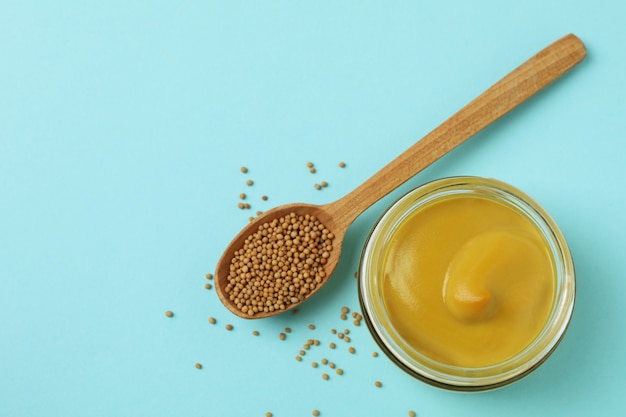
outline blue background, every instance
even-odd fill
[[[620,1],[355,1],[23,1],[0,3],[0,416],[265,416],[306,416],[318,408],[323,416],[405,416],[412,409],[420,416],[620,415],[624,413],[626,280],[624,168],[626,117],[626,6]],[[339,318],[342,305],[358,311],[355,272],[364,238],[383,209],[404,192],[426,181],[452,175],[477,175],[498,178],[527,192],[551,213],[569,241],[577,269],[577,304],[571,325],[559,349],[534,374],[506,388],[488,393],[460,394],[435,389],[408,376],[383,356],[371,357],[377,348],[366,329]],[[225,246],[255,212],[293,201],[327,203],[343,196],[511,70],[551,42],[571,32],[582,38],[589,55],[578,67],[366,211],[349,229],[339,267],[328,286],[294,313],[258,321],[240,320],[229,314],[205,284]],[[346,372],[341,376],[310,363],[326,357]],[[349,329],[356,355],[329,331]],[[309,337],[322,341],[297,362],[294,358]],[[251,210],[237,209],[239,192],[247,192]],[[287,326],[293,330],[283,342],[277,336]],[[318,173],[310,175],[305,162],[314,161]],[[330,186],[317,192],[312,185],[323,180]]]

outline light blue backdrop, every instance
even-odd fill
[[[621,1],[336,1],[21,1],[0,3],[0,417],[61,416],[265,416],[308,416],[316,408],[325,416],[406,416],[411,409],[421,416],[611,416],[624,414],[626,281],[624,169],[626,114],[626,6]],[[571,327],[555,354],[531,376],[505,389],[481,394],[459,394],[434,389],[404,374],[382,355],[372,358],[377,348],[366,329],[339,318],[342,305],[358,311],[355,273],[364,237],[382,210],[403,193],[427,180],[452,175],[477,175],[499,178],[529,193],[552,214],[570,243],[578,274],[578,298]],[[580,66],[365,212],[349,229],[341,263],[329,286],[294,313],[256,322],[236,319],[219,303],[214,290],[204,287],[224,247],[254,212],[287,202],[327,203],[343,196],[513,68],[551,42],[572,31],[588,47],[588,57]],[[329,330],[349,329],[354,355]],[[294,358],[309,338],[321,340],[298,363]],[[346,372],[340,377],[327,366],[311,367],[325,357]],[[251,210],[237,209],[240,192],[247,192]],[[312,185],[323,180],[330,186],[317,192]],[[282,342],[277,335],[287,326],[292,330]],[[306,161],[314,162],[318,173],[309,174]]]

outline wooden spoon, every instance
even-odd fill
[[[236,315],[245,318],[265,318],[296,307],[299,303],[289,304],[285,310],[275,310],[271,312],[259,312],[251,316],[239,310],[226,292],[226,287],[229,281],[230,264],[235,252],[241,248],[246,238],[256,231],[260,225],[293,213],[300,215],[310,214],[316,216],[335,236],[331,253],[324,266],[325,280],[306,296],[306,300],[321,288],[331,275],[338,263],[345,232],[353,221],[370,206],[447,153],[539,91],[581,61],[586,55],[586,50],[582,42],[574,34],[569,34],[550,45],[507,75],[411,147],[357,188],[337,201],[322,206],[297,203],[277,207],[262,214],[245,227],[228,246],[217,264],[215,280],[217,294],[226,307]]]

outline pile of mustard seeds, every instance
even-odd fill
[[[304,300],[326,277],[324,267],[332,249],[333,234],[315,216],[291,214],[261,225],[255,233],[251,234],[244,242],[242,248],[235,252],[230,264],[229,282],[225,288],[225,293],[243,313],[252,316],[259,312],[272,312],[276,310],[284,310]]]

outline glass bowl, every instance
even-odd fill
[[[371,333],[383,352],[400,367],[411,375],[427,383],[441,388],[458,391],[483,391],[505,386],[529,374],[548,358],[560,342],[568,326],[573,312],[575,297],[575,276],[572,258],[564,237],[548,213],[523,192],[499,180],[475,177],[453,177],[432,181],[409,192],[387,208],[371,230],[363,249],[359,266],[359,298],[364,318]],[[552,262],[555,284],[551,310],[542,330],[525,348],[506,360],[486,366],[468,367],[444,363],[424,354],[400,335],[389,313],[383,294],[383,267],[388,247],[400,225],[414,212],[443,199],[468,198],[486,199],[508,207],[526,218],[536,227],[543,239]]]

